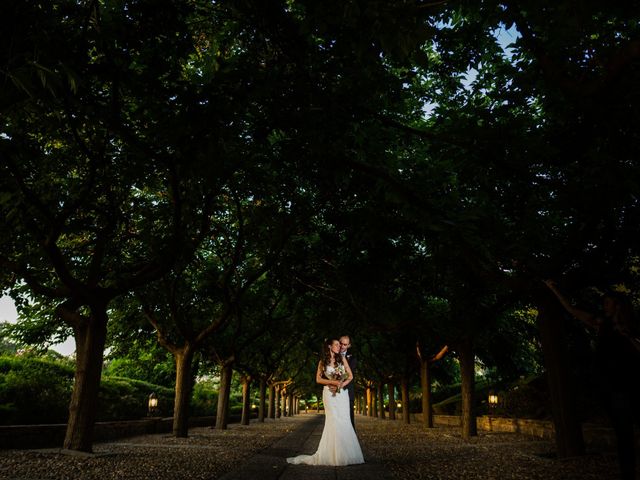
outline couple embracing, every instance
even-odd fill
[[[323,400],[325,412],[325,423],[318,449],[313,455],[300,455],[296,457],[287,458],[287,462],[295,464],[324,465],[339,466],[364,463],[362,452],[354,429],[353,404],[354,397],[353,384],[353,371],[356,367],[354,358],[348,353],[351,343],[349,336],[343,336],[339,339],[331,339],[325,342],[321,359],[318,365],[316,376],[316,382],[324,386],[323,391]]]

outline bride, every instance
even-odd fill
[[[340,466],[365,463],[362,452],[350,419],[349,396],[344,387],[354,379],[347,361],[340,353],[340,342],[336,339],[331,339],[324,343],[323,357],[319,363],[316,375],[316,382],[323,385],[323,400],[325,412],[325,423],[318,449],[313,455],[303,455],[287,458],[287,462],[295,464]],[[330,386],[336,387],[333,392]]]

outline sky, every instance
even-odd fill
[[[0,299],[0,322],[5,322],[16,323],[17,319],[17,312],[13,300],[8,296],[2,296]],[[75,343],[73,338],[68,338],[65,342],[53,346],[50,348],[66,356],[71,355],[75,352]]]

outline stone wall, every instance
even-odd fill
[[[550,440],[555,440],[555,429],[552,421],[548,420],[538,420],[485,416],[480,416],[476,419],[478,429],[484,431],[519,433],[538,438]],[[585,424],[582,425],[583,437],[586,445],[609,448],[615,448],[615,435],[611,427],[605,425]],[[451,426],[460,426],[461,420],[460,416],[448,415],[434,415],[434,425]],[[640,447],[640,432],[636,432],[636,444]],[[415,421],[422,422],[422,414],[415,414]]]
[[[487,416],[480,416],[476,418],[478,430],[501,432],[520,433],[539,438],[550,439],[554,439],[554,427],[552,421],[510,418]],[[440,415],[434,415],[434,425],[459,426],[461,421],[460,416]],[[419,419],[421,420],[421,415],[418,415]]]

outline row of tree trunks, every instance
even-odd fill
[[[540,302],[538,319],[552,399],[557,448],[559,457],[579,455],[585,451],[579,422],[575,414],[574,403],[566,359],[566,347],[561,340],[564,336],[562,330],[562,313],[553,302]],[[475,409],[475,356],[471,338],[466,338],[458,344],[462,382],[461,391],[462,400],[461,425],[463,438],[467,440],[477,435],[477,427]],[[177,410],[183,414],[174,418],[174,435],[187,436],[188,404],[191,391],[190,385],[193,351],[188,348],[176,353],[177,380],[175,401],[184,406]],[[278,418],[282,415],[291,416],[299,413],[299,400],[294,394],[286,394],[281,385],[269,386],[269,418]],[[372,417],[385,419],[384,397],[383,393],[384,383],[367,386],[364,398],[358,398],[357,408],[359,412]],[[433,417],[431,405],[430,372],[430,361],[421,357],[420,372],[423,420],[426,427],[433,428]],[[220,390],[216,423],[216,428],[226,429],[228,421],[228,403],[232,371],[231,366],[224,366],[221,371]],[[243,409],[242,424],[248,425],[251,411],[250,398],[250,378],[246,376],[243,380]],[[402,421],[410,424],[408,378],[401,378]],[[101,338],[103,346],[106,332],[99,336],[95,327],[90,333],[77,332],[75,337],[89,344]],[[389,419],[396,420],[395,384],[388,381],[389,409]],[[259,418],[263,423],[266,411],[266,381],[261,379]],[[96,372],[86,367],[87,361],[79,345],[77,362],[86,368],[77,367],[77,372],[91,372],[99,376],[101,371]],[[73,442],[73,436],[66,435],[65,448],[91,450],[91,441],[86,445]],[[79,427],[70,425],[67,431],[78,431]],[[77,415],[73,418],[87,418]],[[96,351],[92,348],[84,350]]]
[[[299,414],[299,398],[293,394],[288,394],[282,385],[275,384],[267,386],[266,379],[261,379],[259,384],[260,394],[260,403],[258,413],[258,421],[264,422],[266,417],[273,419]],[[216,419],[216,429],[226,429],[228,425],[230,388],[233,370],[231,365],[224,365],[221,369],[220,385]],[[242,410],[241,425],[249,425],[252,410],[251,397],[251,377],[243,376],[241,380],[242,386]],[[266,397],[268,391],[268,407]],[[190,373],[185,370],[185,374]],[[186,358],[184,362],[186,366]]]
[[[356,411],[361,414],[376,418],[386,419],[386,410],[384,404],[384,398],[385,384],[381,382],[382,383],[374,384],[365,388],[364,396],[356,396]],[[406,406],[402,410],[402,420],[406,423],[410,423],[409,407],[408,379],[403,379],[401,385],[401,403]],[[387,388],[389,401],[388,406],[389,420],[396,420],[397,416],[397,404],[395,392],[395,384],[392,382],[387,382]]]
[[[275,415],[276,418],[280,418],[280,416],[291,416],[299,414],[299,406],[300,400],[298,396],[294,394],[283,391],[280,393],[276,387],[275,394],[275,398],[274,405],[276,410]]]
[[[367,388],[363,396],[361,395],[356,396],[355,403],[355,408],[356,412],[362,415],[372,416],[384,419],[386,418],[386,410],[384,406],[384,383],[380,383],[376,385],[374,393],[373,387]],[[393,383],[388,383],[389,393],[389,402],[388,406],[389,410],[389,418],[395,420],[396,416],[395,414],[396,410],[395,387]]]
[[[542,295],[538,302],[538,322],[552,402],[553,417],[556,433],[556,442],[559,458],[584,454],[584,443],[580,423],[576,414],[574,393],[568,369],[567,349],[564,340],[565,336],[562,329],[563,313],[557,301],[549,295]],[[475,409],[475,357],[472,337],[467,337],[458,343],[458,350],[462,382],[461,389],[462,404],[461,421],[462,436],[466,441],[477,435],[477,425]],[[422,413],[424,425],[428,428],[433,428],[430,363],[440,359],[449,349],[445,346],[432,360],[419,353],[420,365],[420,380],[422,392]],[[357,396],[356,408],[359,413],[373,417],[385,418],[383,391],[383,383],[378,383],[374,394],[373,385],[366,387],[364,397]],[[406,423],[410,423],[408,385],[408,378],[401,378],[402,419]],[[387,383],[389,403],[389,420],[396,420],[395,384],[391,381]]]

